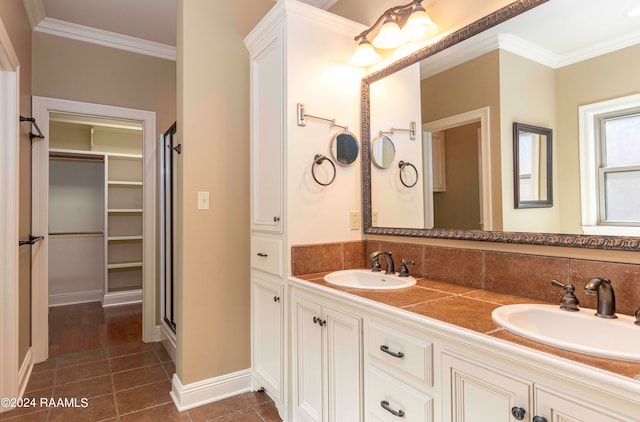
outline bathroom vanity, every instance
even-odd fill
[[[491,321],[491,310],[503,304],[524,303],[526,299],[419,279],[419,286],[395,291],[369,291],[335,288],[326,283],[320,274],[308,277],[289,279],[292,300],[291,313],[293,351],[291,357],[294,420],[435,421],[636,421],[640,420],[640,379],[640,362],[625,362],[565,351],[530,341],[503,330]]]

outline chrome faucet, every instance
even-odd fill
[[[588,281],[585,286],[585,293],[589,295],[597,295],[597,311],[595,315],[599,317],[611,319],[617,318],[616,313],[615,297],[613,288],[611,285],[611,281],[605,278],[595,277]]]
[[[379,256],[383,256],[386,260],[386,267],[385,274],[391,274],[395,273],[395,268],[394,263],[392,257],[392,252],[377,251],[372,253],[370,257],[373,262],[377,262]],[[375,270],[372,266],[372,271],[376,271]]]

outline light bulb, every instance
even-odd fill
[[[402,30],[406,37],[410,40],[415,41],[419,41],[427,39],[433,36],[438,32],[439,28],[432,20],[421,4],[417,4],[414,8],[406,24]]]
[[[407,41],[406,35],[402,32],[400,28],[390,15],[388,15],[385,20],[379,32],[372,42],[376,48],[385,49],[391,49],[396,48],[406,43]]]
[[[365,36],[360,41],[356,50],[350,61],[351,66],[363,67],[367,67],[379,62],[381,61],[381,57],[375,50],[371,44]]]

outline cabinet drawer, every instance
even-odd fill
[[[281,239],[267,238],[266,237],[252,236],[251,241],[251,266],[256,269],[267,272],[280,277],[283,277],[282,251],[282,247],[283,243]]]
[[[433,346],[431,342],[425,340],[390,327],[369,321],[367,333],[367,346],[368,354],[371,360],[371,364],[391,373],[396,377],[420,389],[432,387],[433,383]]]
[[[370,366],[365,376],[365,399],[366,415],[365,420],[371,420],[389,422],[409,421],[414,422],[433,421],[433,398],[419,392]]]

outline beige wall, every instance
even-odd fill
[[[502,230],[502,202],[500,193],[502,189],[500,165],[501,160],[500,121],[500,106],[499,55],[498,51],[494,51],[425,79],[421,82],[422,108],[422,123],[429,122],[485,107],[489,107],[490,144],[491,162],[493,230]]]
[[[272,0],[240,0],[232,2],[213,2],[209,0],[178,0],[178,137],[183,144],[183,153],[179,159],[180,196],[178,200],[179,240],[177,299],[177,373],[183,385],[250,367],[249,287],[249,55],[243,43],[244,36],[274,4]],[[211,210],[196,210],[198,191],[210,191]]]
[[[32,85],[33,95],[146,110],[156,112],[156,132],[159,137],[175,120],[176,112],[176,62],[101,46],[42,33],[33,32],[33,72]]]
[[[554,70],[541,64],[511,53],[500,50],[500,133],[501,141],[503,229],[507,231],[549,232],[553,233],[566,232],[560,228],[560,211],[565,198],[556,193],[553,198],[553,207],[545,208],[514,209],[513,152],[513,123],[517,122],[552,129],[554,136],[558,134],[556,128],[556,79]],[[564,141],[557,137],[553,142],[553,157],[557,157],[555,145]],[[558,183],[558,178],[554,176],[554,188]],[[552,160],[555,169],[559,165]]]
[[[640,92],[640,79],[636,70],[640,67],[640,45],[636,45],[592,59],[565,67],[557,70],[557,125],[558,129],[556,137],[558,167],[556,173],[560,182],[557,195],[561,198],[561,225],[564,232],[581,232],[581,223],[579,165],[578,107],[584,105],[633,94]]]
[[[434,228],[463,229],[480,229],[480,213],[478,153],[478,132],[480,128],[479,122],[444,130],[446,186],[446,192],[434,192]]]
[[[20,64],[20,116],[31,117],[31,29],[21,0],[2,0],[0,4],[0,17],[6,29]],[[22,246],[19,250],[19,360],[20,366],[31,344],[31,252],[29,246]],[[31,144],[28,134],[31,126],[23,122],[20,126],[20,162],[19,176],[20,180],[19,229],[19,239],[27,239],[31,231],[31,166]]]

